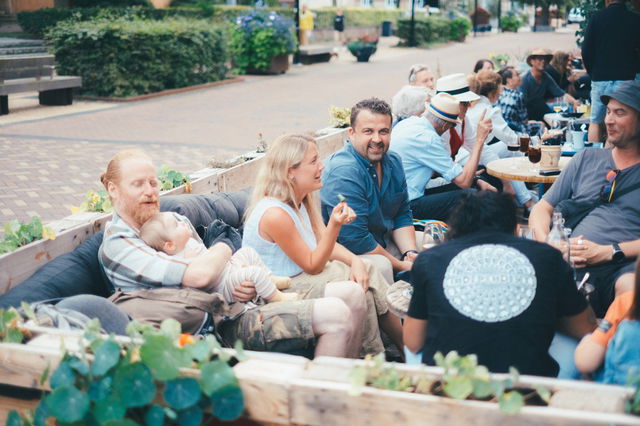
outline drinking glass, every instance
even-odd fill
[[[440,243],[444,240],[444,234],[439,224],[435,223],[428,223],[424,226],[422,245],[423,243],[423,250],[428,249]]]
[[[528,151],[530,141],[530,137],[527,133],[523,133],[519,135],[519,146],[520,152],[524,153],[526,155]]]
[[[541,147],[540,138],[536,136],[530,138],[531,139],[528,150],[529,161],[534,164],[532,169],[536,172],[538,171],[537,163],[539,163],[541,158]]]

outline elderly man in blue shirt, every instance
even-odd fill
[[[397,154],[389,151],[390,138],[392,122],[391,109],[386,102],[375,98],[370,98],[357,103],[351,111],[349,134],[350,138],[341,149],[327,158],[322,176],[323,186],[320,192],[323,218],[327,220],[334,206],[340,202],[339,193],[343,196],[358,216],[352,224],[342,226],[338,241],[351,251],[359,255],[369,254],[382,256],[390,262],[396,272],[410,269],[417,254],[415,236],[407,191],[405,176],[400,158]]]
[[[433,97],[425,112],[424,95],[413,88],[405,87],[393,99],[401,98],[406,100],[397,104],[404,108],[396,115],[407,116],[394,127],[391,136],[391,144],[393,151],[400,155],[406,176],[409,196],[413,216],[418,219],[427,219],[446,220],[450,212],[457,203],[462,192],[460,189],[470,188],[475,182],[477,168],[484,141],[492,129],[491,120],[483,114],[479,122],[475,142],[469,158],[464,166],[453,161],[441,138],[443,134],[460,122],[459,118],[459,101],[453,96],[447,93],[440,93]],[[433,194],[425,195],[425,189],[434,172],[439,174],[446,180],[455,184],[459,189]]]

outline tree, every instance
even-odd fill
[[[558,9],[558,12],[574,5],[577,0],[516,0],[522,4],[532,5],[536,7],[541,7],[542,10],[542,14],[539,21],[536,21],[537,24],[542,25],[549,25],[550,19],[549,7],[553,5],[556,5]],[[535,16],[534,19],[538,19]],[[590,1],[588,0],[582,0],[585,1]],[[597,1],[599,0],[592,0]]]

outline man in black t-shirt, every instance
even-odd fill
[[[415,262],[411,273],[414,290],[404,328],[404,343],[414,353],[422,351],[422,363],[433,364],[433,355],[439,351],[445,354],[455,349],[460,355],[476,354],[480,364],[486,365],[491,372],[506,372],[512,365],[524,374],[555,376],[559,367],[548,353],[557,325],[563,333],[578,339],[595,329],[596,325],[592,310],[577,290],[570,267],[562,258],[560,252],[548,245],[514,236],[516,224],[515,206],[511,197],[503,193],[478,192],[467,194],[450,217],[450,241],[422,252]]]
[[[338,8],[336,12],[336,16],[334,18],[334,40],[343,44],[345,43],[344,32],[344,17],[342,9]]]

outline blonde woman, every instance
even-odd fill
[[[353,339],[354,351],[361,347],[363,353],[376,353],[384,350],[379,333],[378,322],[397,347],[402,349],[402,330],[400,320],[388,311],[385,299],[388,285],[378,270],[369,262],[358,257],[336,242],[341,226],[355,220],[355,214],[344,200],[334,208],[326,226],[322,220],[316,191],[322,187],[321,177],[323,168],[315,139],[302,135],[283,135],[273,143],[264,159],[257,178],[252,198],[247,213],[242,244],[254,248],[274,274],[292,277],[292,290],[308,298],[307,289],[326,297],[340,296],[345,290],[358,286],[366,293],[367,313],[362,337]]]

